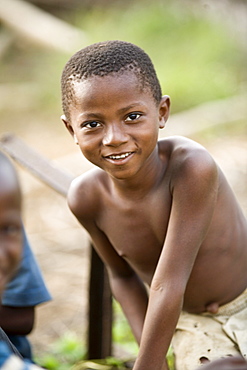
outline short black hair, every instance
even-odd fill
[[[88,46],[80,50],[73,55],[66,64],[63,70],[61,79],[62,99],[62,105],[63,111],[67,119],[70,119],[70,106],[74,99],[74,83],[93,76],[98,76],[103,77],[110,74],[119,73],[123,73],[129,71],[133,72],[137,77],[141,87],[144,88],[148,87],[156,103],[159,104],[162,96],[160,84],[158,79],[152,62],[149,56],[139,47],[131,43],[123,41],[114,40],[112,41],[100,42]]]

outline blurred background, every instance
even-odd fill
[[[247,0],[152,0],[89,0],[0,0],[0,136],[10,132],[15,134],[31,147],[74,176],[92,167],[81,155],[61,122],[60,78],[63,67],[71,55],[82,47],[98,41],[117,39],[133,42],[143,48],[152,59],[162,86],[163,93],[171,96],[172,110],[166,129],[161,132],[161,137],[174,134],[185,135],[199,142],[207,148],[221,166],[235,191],[247,216],[247,107],[246,103],[247,91]],[[65,199],[21,167],[16,165],[21,178],[24,197],[24,221],[31,244],[42,270],[48,287],[53,297],[52,302],[39,307],[35,330],[30,337],[37,357],[44,359],[51,368],[68,369],[67,351],[75,354],[73,361],[85,351],[87,324],[87,298],[89,263],[88,237],[69,211]],[[115,308],[114,351],[115,356],[135,356],[136,348],[117,304]],[[61,351],[62,357],[59,368],[55,361]]]

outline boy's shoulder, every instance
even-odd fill
[[[90,217],[97,209],[99,205],[101,196],[101,190],[106,184],[106,175],[104,171],[96,167],[90,170],[75,178],[72,182],[69,189],[67,198],[69,207],[76,217]]]
[[[198,143],[188,138],[181,136],[172,136],[164,139],[159,140],[158,144],[159,148],[159,152],[161,157],[163,156],[167,162],[167,167],[171,176],[171,180],[178,179],[183,181],[186,177],[189,178],[195,176],[202,179],[205,175],[210,177],[212,175],[214,176],[216,172],[218,172],[217,164],[212,157],[205,147]]]
[[[178,155],[187,155],[191,154],[192,155],[199,151],[209,154],[205,147],[202,146],[202,145],[195,141],[189,138],[183,136],[179,136],[177,135],[175,136],[170,136],[159,140],[158,143],[160,151],[162,152],[166,149],[168,151],[171,158],[172,159]]]
[[[197,162],[204,158],[214,162],[210,154],[205,147],[198,143],[186,137],[180,136],[172,136],[165,138],[158,141],[159,150],[160,156],[164,155],[168,161],[172,165],[178,165],[182,166],[188,162],[191,161]]]

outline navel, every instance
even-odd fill
[[[211,303],[206,306],[206,311],[210,313],[215,314],[217,313],[219,308],[219,304],[215,302]]]

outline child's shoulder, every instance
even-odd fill
[[[217,172],[217,165],[212,157],[205,147],[198,143],[188,138],[181,136],[173,136],[163,139],[159,140],[159,152],[166,157],[167,162],[171,172],[174,177],[182,177],[186,175],[190,176],[191,175],[195,176],[195,175],[199,176],[207,173],[210,177],[210,174]]]
[[[74,179],[71,184],[67,196],[68,204],[72,212],[78,217],[90,217],[90,214],[94,212],[96,207],[98,207],[101,195],[100,194],[100,190],[102,187],[98,185],[101,183],[103,187],[106,181],[105,178],[105,172],[98,168],[94,168],[79,176]]]
[[[159,147],[159,152],[167,156],[169,161],[179,161],[180,164],[185,162],[191,159],[198,160],[203,157],[212,159],[212,157],[205,147],[191,139],[181,136],[172,136],[162,139],[160,139],[158,143]]]
[[[160,149],[160,150],[164,150],[168,149],[171,155],[186,154],[194,153],[197,151],[201,151],[207,153],[209,152],[202,145],[195,141],[186,137],[177,135],[175,136],[171,136],[164,138],[160,139],[158,142]]]

